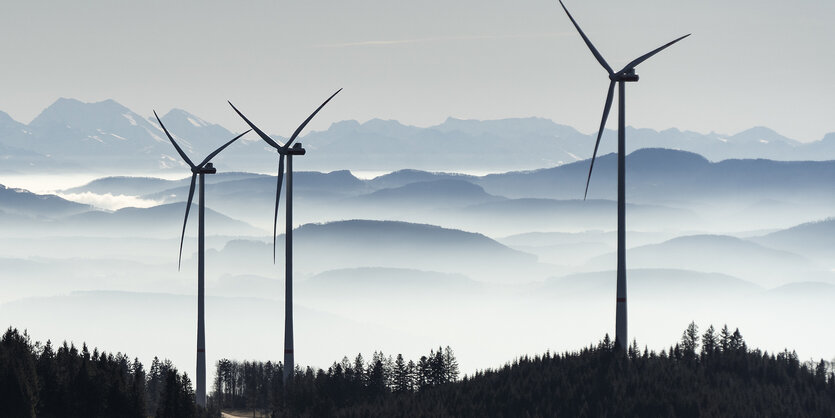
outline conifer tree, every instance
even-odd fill
[[[613,343],[610,338],[608,334],[609,333],[606,333],[603,340],[598,344],[598,348],[604,349],[607,350],[611,350],[613,347]]]
[[[453,351],[450,346],[445,346],[443,357],[444,361],[444,367],[446,375],[446,382],[454,382],[458,380],[459,374],[459,368],[458,363]]]
[[[728,352],[731,347],[731,334],[728,328],[727,324],[725,324],[722,329],[720,333],[720,345],[723,352]]]
[[[447,383],[447,379],[442,349],[439,345],[438,351],[431,350],[429,358],[430,364],[430,379],[431,385],[439,385]]]
[[[826,363],[822,358],[815,368],[815,376],[816,380],[820,383],[826,383],[826,371],[827,367]]]
[[[381,352],[377,352],[375,351],[370,362],[369,362],[366,374],[367,385],[373,396],[377,396],[385,392],[386,388],[383,360],[383,356]]]
[[[418,390],[423,390],[431,385],[431,368],[429,359],[425,356],[421,356],[417,364],[417,374],[416,385]]]
[[[637,340],[633,338],[633,341],[628,348],[627,352],[629,358],[634,360],[635,359],[639,356],[640,352],[639,348],[637,344]]]
[[[681,344],[682,355],[685,360],[692,361],[697,358],[697,352],[699,344],[699,339],[698,328],[694,322],[691,322],[683,333],[682,335]]]
[[[412,392],[418,390],[418,369],[416,365],[413,360],[409,360],[406,367],[407,380],[406,384],[407,384],[408,391]]]
[[[701,355],[703,359],[711,356],[717,349],[717,340],[714,327],[711,324],[706,331],[702,336],[702,346]]]
[[[365,385],[366,381],[365,370],[365,365],[364,360],[361,353],[358,353],[355,358],[353,368],[354,374],[353,378],[355,383],[357,383],[361,385]]]
[[[402,355],[403,354],[398,354],[394,364],[394,369],[393,373],[394,377],[394,391],[398,393],[402,393],[410,391],[409,382],[409,377],[406,363]]]
[[[744,352],[747,351],[747,348],[743,338],[737,327],[734,332],[731,336],[729,346],[731,350]]]

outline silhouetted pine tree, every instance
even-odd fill
[[[453,382],[458,380],[459,376],[459,367],[453,351],[450,346],[446,346],[444,350],[443,358],[443,362],[445,371],[445,382]]]
[[[394,366],[393,376],[394,384],[393,392],[400,393],[404,393],[411,390],[410,378],[406,363],[402,355],[403,354],[398,354]]]
[[[689,362],[694,362],[697,358],[697,352],[699,344],[699,339],[698,328],[694,322],[691,322],[683,333],[681,341],[681,350],[683,358]]]
[[[728,352],[731,348],[731,334],[726,323],[720,332],[720,347],[723,352]]]
[[[709,327],[702,336],[702,345],[701,356],[702,360],[712,357],[718,348],[718,344],[713,325],[710,325]]]
[[[366,382],[365,368],[365,364],[364,359],[361,353],[358,353],[354,360],[353,371],[353,382],[357,385],[364,386]]]
[[[384,369],[384,355],[380,352],[374,352],[366,370],[368,394],[373,397],[377,397],[386,393],[388,389],[386,383],[386,373]]]
[[[417,364],[417,374],[416,385],[418,390],[423,390],[427,388],[432,384],[431,375],[431,367],[429,359],[425,356],[421,356]]]
[[[408,391],[416,391],[418,388],[417,382],[418,376],[417,367],[413,360],[409,360],[406,367],[407,383]]]

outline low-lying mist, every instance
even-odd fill
[[[296,363],[324,367],[346,355],[377,350],[413,358],[441,345],[454,347],[464,373],[496,366],[524,354],[578,349],[614,332],[616,209],[607,158],[602,158],[588,200],[581,199],[586,166],[577,163],[546,170],[474,176],[404,170],[369,179],[357,178],[347,171],[296,173],[294,188],[294,248]],[[676,339],[687,324],[739,327],[749,344],[771,351],[796,349],[801,358],[832,358],[835,339],[827,333],[835,294],[835,220],[830,219],[835,196],[827,182],[809,182],[801,162],[791,166],[800,173],[778,182],[755,182],[760,164],[706,163],[688,157],[669,174],[653,167],[653,155],[645,154],[633,166],[627,193],[629,337],[658,350]],[[0,191],[0,315],[7,325],[28,329],[35,340],[72,340],[137,355],[147,364],[154,355],[171,358],[181,370],[191,370],[195,361],[197,210],[193,206],[184,238],[181,270],[177,265],[188,178],[109,177],[82,184],[69,184],[52,196],[16,189],[14,182]],[[210,364],[221,358],[280,360],[283,335],[285,199],[282,195],[275,251],[272,240],[275,177],[250,172],[212,175],[206,187],[207,356]],[[687,176],[687,167],[695,167],[706,177]],[[579,194],[561,187],[579,181]]]

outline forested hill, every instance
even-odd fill
[[[521,358],[496,370],[486,370],[460,380],[448,378],[456,363],[449,349],[440,350],[407,365],[400,355],[394,360],[376,352],[365,365],[360,355],[353,361],[336,362],[327,370],[297,370],[293,387],[285,399],[281,388],[280,367],[270,363],[219,363],[218,374],[224,382],[214,382],[223,395],[218,400],[225,408],[256,410],[281,416],[395,417],[400,416],[453,417],[554,417],[674,417],[731,416],[772,417],[835,416],[835,379],[830,362],[801,363],[794,352],[768,353],[748,348],[740,332],[724,328],[717,333],[712,327],[700,335],[694,323],[684,331],[681,341],[661,352],[639,349],[635,341],[625,353],[616,351],[607,335],[599,344],[574,352]]]
[[[410,415],[432,416],[631,417],[716,417],[720,416],[781,417],[814,417],[835,416],[835,385],[831,371],[827,377],[825,363],[813,369],[801,364],[794,353],[767,354],[757,350],[748,350],[743,346],[719,348],[697,354],[677,345],[668,352],[656,354],[634,348],[626,355],[613,351],[611,343],[602,343],[575,353],[522,358],[498,370],[483,372],[457,383],[401,398],[390,398],[381,403],[370,402],[339,411],[342,416],[387,416]]]
[[[640,349],[635,341],[625,353],[614,349],[608,335],[599,343],[575,352],[522,357],[498,369],[482,371],[458,380],[457,363],[449,346],[407,363],[399,354],[396,360],[375,352],[366,363],[360,354],[352,362],[346,358],[325,370],[296,369],[293,386],[282,388],[281,363],[219,361],[208,412],[195,409],[190,380],[168,364],[155,361],[146,373],[139,361],[129,361],[127,356],[99,353],[64,345],[55,350],[49,345],[32,344],[25,335],[10,329],[0,341],[0,416],[178,416],[220,416],[220,409],[233,409],[260,416],[331,416],[354,417],[379,416],[475,417],[558,416],[624,417],[771,416],[814,417],[835,416],[835,375],[828,361],[801,363],[794,352],[769,353],[748,347],[739,331],[732,332],[726,327],[716,333],[712,326],[701,335],[692,322],[678,343],[660,352]]]

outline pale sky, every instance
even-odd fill
[[[112,98],[142,115],[178,107],[234,130],[244,127],[225,102],[228,98],[271,133],[286,135],[335,89],[346,88],[309,127],[319,131],[340,120],[394,119],[416,126],[434,125],[449,117],[479,119],[539,116],[592,133],[599,122],[608,81],[606,74],[586,49],[556,0],[429,0],[405,2],[391,0],[253,1],[138,1],[82,0],[72,2],[4,0],[0,5],[0,54],[0,109],[25,124],[60,96],[93,102]],[[566,0],[566,5],[607,60],[616,70],[632,59],[685,33],[693,35],[638,67],[641,82],[627,86],[628,125],[659,130],[672,128],[731,134],[756,126],[767,126],[784,135],[803,141],[819,140],[826,132],[835,132],[835,53],[835,2],[828,0],[773,1],[769,0],[643,0],[628,2],[612,0]]]

